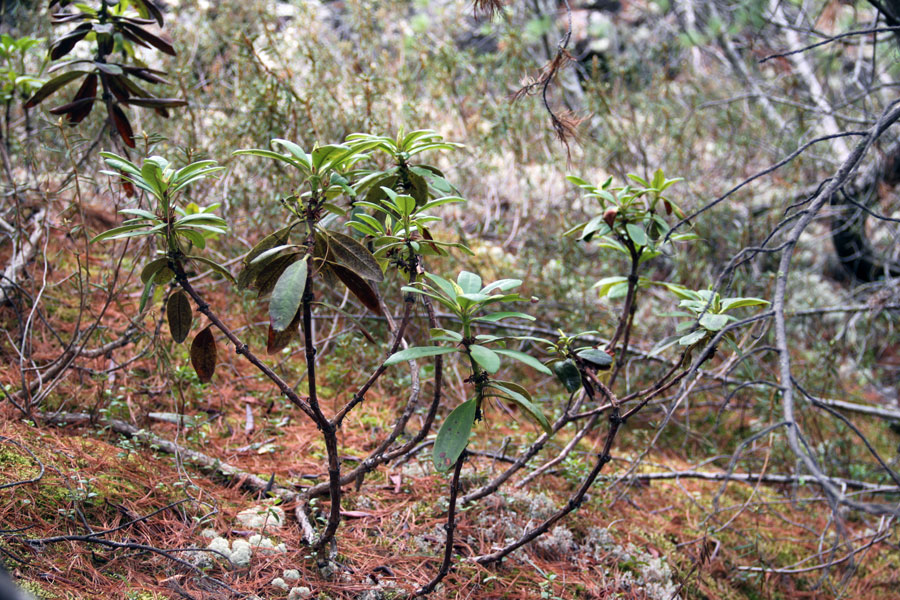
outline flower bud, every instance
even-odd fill
[[[607,208],[603,215],[603,219],[610,228],[612,228],[614,224],[618,211],[618,207],[612,206]]]

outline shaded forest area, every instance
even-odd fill
[[[620,598],[685,599],[898,598],[900,311],[900,101],[900,5],[894,0],[609,0],[344,1],[6,0],[0,6],[0,571],[0,597],[164,599]]]

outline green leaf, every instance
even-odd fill
[[[700,296],[695,292],[681,285],[667,282],[652,282],[656,284],[664,286],[669,291],[677,296],[680,300],[700,300]]]
[[[243,259],[244,268],[239,275],[237,281],[238,289],[245,289],[262,269],[266,264],[255,263],[252,267],[250,266],[260,254],[277,246],[281,246],[287,243],[291,230],[295,224],[293,223],[265,237],[252,248]]]
[[[476,274],[466,271],[462,271],[458,276],[457,283],[465,294],[475,294],[481,292],[482,286],[482,278]]]
[[[607,298],[612,299],[616,299],[621,298],[627,295],[628,287],[628,282],[622,282],[611,287],[607,293]]]
[[[551,425],[538,407],[525,396],[510,388],[506,382],[493,382],[491,387],[504,393],[505,397],[519,405],[528,415],[531,418],[549,434],[552,430]]]
[[[602,215],[598,215],[590,220],[584,227],[583,231],[580,238],[589,242],[592,237],[596,235],[601,237],[611,232],[612,230],[604,220]]]
[[[523,363],[540,372],[548,375],[552,374],[551,370],[537,359],[525,353],[513,350],[502,349],[498,349],[493,351],[500,355],[507,356]]]
[[[251,155],[269,158],[281,161],[289,164],[302,171],[309,171],[308,167],[305,168],[301,163],[289,156],[280,154],[272,151],[260,149],[248,149],[246,150],[238,150],[232,153],[235,155]]]
[[[492,374],[497,372],[500,367],[500,358],[496,352],[483,346],[477,345],[471,345],[469,348],[470,353],[475,362],[485,369],[487,372]]]
[[[612,276],[601,279],[592,286],[597,289],[600,296],[608,295],[611,289],[615,286],[623,283],[627,283],[627,277],[621,276]]]
[[[231,273],[223,266],[205,257],[194,255],[189,255],[188,258],[198,261],[209,267],[234,284],[235,280]]]
[[[167,266],[166,266],[161,269],[157,271],[152,280],[154,284],[159,285],[164,285],[170,282],[176,276],[173,270]]]
[[[434,274],[426,273],[425,276],[427,278],[433,283],[449,298],[454,301],[455,301],[458,295],[462,291],[457,291],[457,286],[448,280]]]
[[[425,346],[423,347],[414,347],[399,351],[393,354],[385,360],[384,365],[387,366],[416,359],[458,352],[458,348],[453,347],[435,346]]]
[[[722,305],[722,312],[742,307],[755,306],[766,306],[770,304],[770,301],[758,298],[749,297],[745,298],[726,298],[721,301]]]
[[[276,138],[272,140],[272,145],[279,145],[285,148],[298,161],[309,169],[313,166],[309,155],[297,144],[288,140]]]
[[[415,210],[416,204],[416,200],[412,196],[404,195],[397,195],[394,201],[401,214],[401,215],[408,216],[412,214]]]
[[[432,340],[436,340],[439,337],[446,339],[442,341],[452,341],[458,343],[463,340],[463,336],[458,332],[441,328],[432,328],[429,333]]]
[[[648,246],[648,239],[644,230],[644,229],[632,223],[627,223],[626,228],[627,232],[631,240],[638,246]]]
[[[643,178],[635,174],[630,173],[626,176],[634,181],[645,187],[651,187],[649,183]]]
[[[272,296],[269,305],[269,312],[272,329],[277,332],[284,331],[295,317],[300,306],[306,284],[308,270],[306,256],[287,267],[278,279],[272,292]]]
[[[143,179],[154,191],[158,198],[162,198],[167,185],[163,179],[163,173],[159,163],[153,159],[158,157],[150,157],[144,161],[141,167],[141,175]]]
[[[147,224],[143,223],[139,223],[135,224],[125,225],[111,229],[98,235],[91,240],[91,243],[108,240],[119,239],[126,237],[133,237],[139,235],[148,235]]]
[[[168,258],[163,257],[152,260],[144,267],[141,273],[141,281],[145,284],[153,279],[157,272],[168,265]]]
[[[249,265],[265,264],[268,261],[272,259],[277,255],[285,250],[290,249],[301,250],[300,246],[289,244],[283,244],[285,245],[276,246],[262,252],[249,262]]]
[[[481,293],[488,294],[494,290],[507,291],[521,285],[523,280],[515,279],[502,279],[485,286],[481,291]]]
[[[703,329],[699,329],[699,330],[679,338],[678,343],[683,346],[690,346],[698,342],[706,337],[707,331]]]
[[[699,323],[702,327],[710,331],[718,331],[724,328],[727,324],[727,323],[734,318],[728,315],[720,314],[705,314],[700,318]]]
[[[504,319],[511,318],[517,318],[531,321],[535,321],[535,317],[521,312],[509,311],[504,312],[499,312],[486,315],[473,319],[474,321],[485,322],[497,322]]]
[[[576,351],[575,354],[584,361],[598,369],[605,370],[610,368],[613,362],[613,358],[607,353],[601,350],[593,348],[585,348]]]
[[[144,310],[154,287],[155,283],[152,277],[147,281],[145,283],[144,288],[141,295],[139,305],[139,313],[143,313]]]
[[[476,399],[470,399],[457,407],[447,416],[436,437],[433,450],[433,462],[437,471],[445,472],[454,466],[467,445],[474,421],[476,412]]]
[[[562,382],[569,393],[573,393],[582,387],[581,375],[574,361],[569,359],[555,363],[553,369],[556,376]]]
[[[186,338],[190,331],[193,316],[193,312],[188,295],[183,290],[178,290],[169,297],[166,309],[167,319],[171,336],[176,343],[182,343]]]

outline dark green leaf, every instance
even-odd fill
[[[252,286],[258,293],[258,297],[262,298],[270,294],[274,288],[278,280],[285,269],[298,259],[299,254],[295,253],[284,256],[280,256],[264,266],[258,274]]]
[[[155,284],[151,278],[150,280],[146,282],[142,293],[140,298],[139,307],[139,313],[143,313],[144,310],[149,299]]]
[[[374,257],[368,249],[350,236],[336,231],[321,231],[325,239],[329,252],[327,260],[352,271],[361,277],[377,282],[383,280],[383,274],[380,267]]]
[[[163,285],[173,280],[175,276],[175,274],[173,270],[167,266],[166,266],[159,270],[158,270],[153,278],[153,283],[159,285]]]
[[[152,260],[145,266],[141,273],[141,281],[145,284],[155,276],[157,272],[168,265],[168,258],[163,257]]]
[[[476,409],[476,402],[474,398],[461,404],[449,414],[438,432],[433,449],[433,462],[437,471],[445,472],[454,466],[467,445],[475,417]]]
[[[582,386],[581,376],[576,364],[571,358],[555,363],[553,369],[558,379],[562,382],[569,393],[572,393],[580,389]]]
[[[39,89],[35,93],[24,105],[25,108],[32,108],[44,100],[58,90],[64,86],[85,74],[83,71],[71,71],[60,75],[50,80]]]
[[[584,348],[576,351],[576,355],[585,362],[594,367],[601,370],[605,370],[610,368],[613,362],[612,356],[604,351],[593,348]]]
[[[410,187],[407,193],[414,199],[417,206],[422,206],[428,201],[428,184],[424,177],[411,171],[408,175],[409,177]]]
[[[252,248],[243,259],[244,268],[238,276],[237,284],[239,289],[246,289],[267,263],[250,265],[255,259],[264,252],[278,246],[286,244],[294,224],[291,224],[265,237]]]
[[[201,256],[191,255],[187,258],[198,261],[209,267],[233,283],[236,281],[228,270],[223,266],[207,258]]]
[[[552,432],[550,424],[538,407],[525,396],[516,390],[510,388],[506,382],[493,382],[491,387],[501,392],[507,399],[511,400],[520,406],[528,415],[533,420],[548,433]]]
[[[190,330],[193,316],[193,312],[188,295],[183,290],[178,290],[169,297],[166,310],[168,323],[171,336],[176,343],[182,343],[186,338]]]

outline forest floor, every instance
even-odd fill
[[[228,598],[234,591],[266,598],[394,598],[427,582],[440,566],[449,478],[434,471],[427,446],[405,463],[380,468],[345,492],[336,561],[320,567],[301,539],[292,504],[265,500],[248,485],[247,473],[294,491],[326,479],[323,446],[314,425],[284,401],[220,340],[218,372],[210,385],[200,385],[189,365],[186,348],[170,343],[157,311],[145,336],[107,355],[78,361],[31,422],[5,402],[0,410],[0,484],[5,488],[0,513],[4,539],[0,547],[15,575],[39,598]],[[613,454],[614,460],[579,510],[538,541],[489,569],[468,560],[514,538],[564,504],[602,446],[606,426],[583,438],[569,459],[522,488],[507,485],[498,493],[461,510],[454,549],[456,566],[433,596],[451,598],[833,598],[900,598],[900,553],[890,539],[850,556],[816,532],[829,531],[831,512],[813,488],[780,486],[677,479],[617,481],[653,433],[650,422],[636,420]],[[340,439],[343,464],[352,466],[376,446],[405,404],[402,379],[386,377],[345,422]],[[527,444],[536,430],[513,413],[497,413],[477,430],[470,449],[485,453],[471,457],[462,472],[462,492],[484,483],[506,465],[499,448]],[[348,350],[363,339],[350,327],[351,345],[336,336],[321,377],[325,411],[346,394],[347,382],[375,358],[363,359]],[[208,300],[254,343],[264,343],[263,314],[235,311],[222,284],[202,289]],[[200,468],[170,447],[117,433],[110,420],[114,418],[219,462],[213,470]],[[697,468],[677,444],[647,454],[636,474]],[[120,294],[102,317],[106,337],[122,331],[139,298],[133,294]],[[75,329],[79,305],[52,304],[54,329],[63,339]],[[712,405],[708,418],[722,418],[717,431],[724,439],[746,423],[745,406],[721,413]],[[38,362],[53,360],[60,350],[48,331],[36,336],[31,355]],[[290,381],[302,381],[300,352],[294,347],[277,366]],[[12,359],[0,372],[0,381],[11,390],[21,385]],[[61,423],[47,417],[55,412],[89,414],[93,422]],[[85,317],[104,302],[101,290],[89,297]],[[0,313],[10,331],[19,316],[7,306]],[[776,570],[809,556],[809,566],[781,573]],[[54,239],[58,257],[66,256],[68,240]],[[239,475],[222,475],[222,462],[241,470]],[[549,458],[568,440],[565,435],[546,451]],[[413,430],[422,421],[418,415],[409,422]],[[254,511],[264,516],[262,523],[252,521]],[[323,515],[327,500],[314,507]],[[212,546],[219,554],[197,551]],[[105,374],[112,364],[125,367]]]

